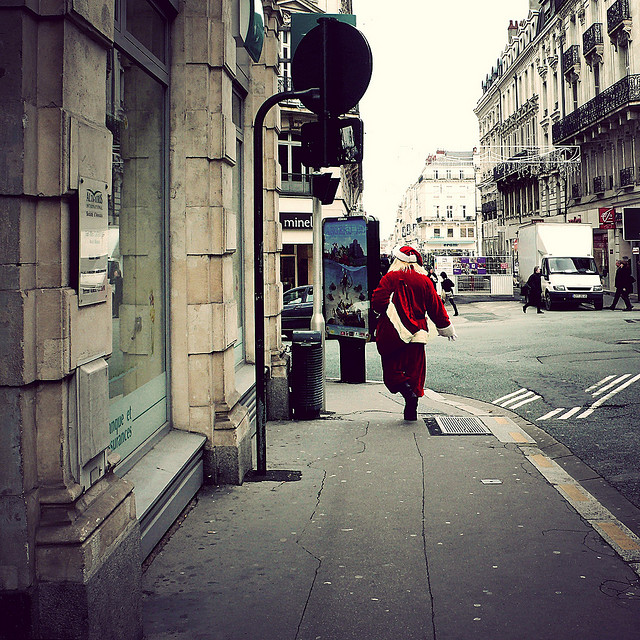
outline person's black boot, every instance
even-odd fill
[[[405,400],[404,419],[408,421],[417,421],[417,414],[418,398],[413,391],[409,384],[405,383],[401,393]]]
[[[405,398],[404,419],[407,421],[417,421],[418,417],[417,418],[418,397],[414,395],[410,398]]]

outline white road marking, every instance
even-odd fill
[[[522,392],[524,392],[528,390],[526,388],[522,388],[517,391],[510,394],[504,396],[493,401],[494,404],[497,404],[502,401],[512,397],[516,396]]]
[[[527,391],[526,393],[518,395],[518,396],[510,399],[504,402],[499,405],[503,407],[507,407],[510,405],[517,406],[513,404],[530,397],[537,395],[532,391]]]
[[[627,381],[616,389],[612,391],[595,402],[591,405],[591,409],[594,409],[602,405],[605,401],[609,399],[621,391],[635,382],[640,378],[640,373],[635,376]]]
[[[589,408],[579,415],[577,417],[578,419],[587,417],[593,413],[593,409]]]
[[[571,417],[577,413],[583,408],[581,407],[575,407],[571,409],[567,412],[567,413],[559,417],[558,419],[563,420],[565,420]]]
[[[603,387],[591,395],[595,397],[615,386],[630,376],[632,374],[624,374],[617,378],[607,385]]]
[[[509,409],[514,409],[534,401],[541,398],[542,397],[538,395],[534,395],[533,397],[523,400],[509,407]]]
[[[596,389],[602,384],[610,380],[616,376],[613,375],[609,375],[590,387],[585,390],[586,393],[590,393],[592,391]]]
[[[555,409],[540,417],[538,420],[545,420],[550,418],[565,410],[564,408],[557,408],[559,409]]]

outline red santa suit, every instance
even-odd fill
[[[457,337],[441,299],[429,277],[414,270],[411,266],[412,261],[421,265],[420,253],[409,247],[394,250],[394,256],[407,263],[408,268],[401,270],[391,270],[383,276],[378,287],[372,293],[372,308],[381,315],[376,330],[376,343],[382,362],[384,385],[393,393],[401,392],[405,396],[405,391],[409,389],[418,397],[423,396],[426,370],[425,344],[428,338],[427,314],[440,334],[453,339]],[[409,259],[415,255],[414,261]]]

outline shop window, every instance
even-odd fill
[[[244,119],[244,99],[235,91],[232,97],[232,118],[236,128],[236,162],[232,170],[233,190],[233,209],[236,219],[236,249],[233,255],[234,291],[237,308],[237,340],[234,347],[234,354],[236,367],[244,362],[245,358],[244,324],[244,279],[244,219],[243,196],[244,137],[243,133]]]
[[[168,45],[168,21],[149,4],[140,0],[117,3],[116,47],[109,53],[107,75],[107,125],[113,136],[112,163],[112,193],[109,203],[109,261],[108,274],[112,292],[112,354],[108,360],[110,409],[109,426],[110,448],[124,460],[167,423],[167,405],[166,230],[167,152],[166,83],[158,76],[168,77],[168,69],[160,64]],[[123,30],[127,27],[136,40],[134,47]],[[147,22],[143,25],[137,10]]]

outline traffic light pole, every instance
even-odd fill
[[[254,288],[255,297],[254,318],[255,342],[256,402],[256,424],[257,472],[261,475],[266,475],[266,382],[267,370],[265,366],[264,267],[264,226],[263,222],[264,208],[263,144],[263,129],[266,116],[270,109],[283,100],[299,98],[319,94],[319,88],[312,88],[302,91],[281,92],[267,98],[259,108],[255,117],[253,136],[254,152]]]

